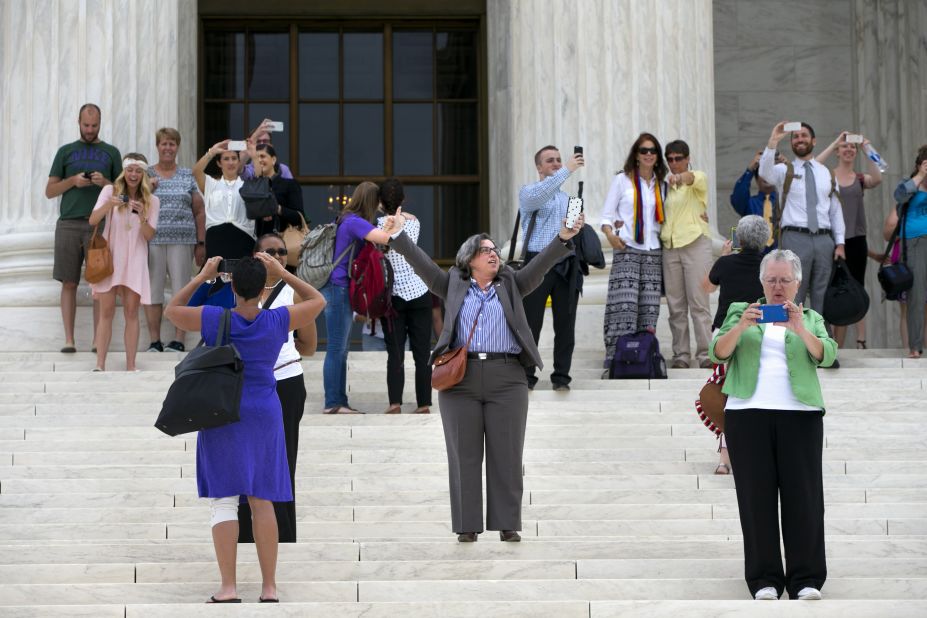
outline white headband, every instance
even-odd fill
[[[147,170],[148,164],[141,160],[129,158],[124,158],[122,164],[123,170],[130,165],[136,165],[141,167],[143,171]]]

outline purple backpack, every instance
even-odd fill
[[[665,361],[659,350],[659,344],[654,334],[646,331],[640,333],[623,335],[618,338],[614,355],[611,361],[609,379],[667,379],[667,373]]]

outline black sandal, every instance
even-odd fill
[[[868,349],[866,344],[866,340],[858,340],[856,341],[857,345],[857,349],[861,349],[864,350]]]
[[[211,596],[209,601],[206,602],[210,604],[216,603],[214,604],[227,603],[242,603],[242,600],[240,598],[220,599],[216,599],[215,596]]]

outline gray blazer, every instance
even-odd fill
[[[546,273],[555,263],[569,254],[572,249],[572,242],[565,246],[557,235],[546,248],[519,270],[515,270],[506,265],[502,265],[495,281],[497,291],[508,325],[522,349],[519,360],[525,367],[536,366],[543,369],[541,358],[525,315],[522,299],[540,285]],[[446,272],[433,262],[430,256],[410,240],[404,232],[390,242],[390,247],[403,256],[433,294],[445,300],[445,314],[444,326],[431,357],[431,362],[453,344],[458,315],[470,284],[470,279],[463,277],[461,272],[455,265]]]

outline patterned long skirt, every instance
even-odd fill
[[[624,250],[614,250],[604,317],[604,339],[606,351],[606,364],[613,357],[618,336],[635,333],[645,330],[655,330],[659,314],[662,283],[662,249],[644,251],[628,247]]]

